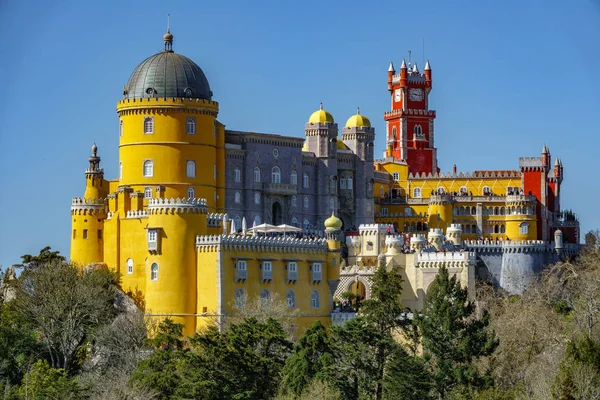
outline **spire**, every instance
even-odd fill
[[[559,158],[556,158],[554,165],[555,166],[560,166],[560,163]]]
[[[402,60],[401,69],[406,69],[407,67],[405,60],[405,59]]]
[[[168,13],[168,22],[167,33],[163,36],[164,42],[164,47],[165,45],[164,51],[169,52],[173,52],[172,47],[173,40],[173,36],[170,32],[170,16]]]
[[[388,72],[393,72],[391,73],[395,72],[394,65],[393,67],[393,63],[394,62],[390,61],[389,68],[388,67]]]
[[[544,144],[542,152],[542,154],[549,154],[549,151],[546,145],[547,144]]]
[[[561,168],[563,166],[562,161],[561,159],[557,158],[559,165]]]
[[[415,61],[412,71],[412,73],[419,73],[417,65],[417,64]]]
[[[429,60],[427,60],[426,63],[424,70],[425,71],[431,70]]]

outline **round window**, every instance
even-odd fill
[[[279,153],[278,149],[274,149],[273,151],[273,155],[276,159],[279,155]]]

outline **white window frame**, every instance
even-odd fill
[[[186,117],[186,134],[191,135],[195,135],[196,133],[196,118],[194,117]]]
[[[191,188],[188,188],[187,193],[188,198],[192,198],[191,199],[195,198],[195,189],[193,187],[189,187]]]
[[[241,229],[241,217],[238,215],[237,214],[234,218],[235,230]]]
[[[286,292],[286,304],[288,309],[292,309],[296,308],[296,301],[295,294],[294,290],[290,289],[289,288]]]
[[[247,278],[247,261],[243,260],[239,260],[235,263],[236,271],[236,281],[239,280],[246,280]]]
[[[311,279],[313,282],[322,281],[322,264],[320,263],[312,263],[311,270]]]
[[[234,172],[234,181],[237,182],[241,182],[241,169],[239,167],[235,167]]]
[[[348,177],[347,180],[347,189],[349,190],[353,190],[353,179],[352,177]]]
[[[297,185],[297,174],[296,170],[292,170],[290,176],[290,183],[293,185]]]
[[[525,235],[529,233],[529,224],[525,222],[522,222],[519,226],[519,232],[521,235]]]
[[[154,171],[153,164],[153,160],[151,159],[147,159],[143,161],[143,177],[153,177],[153,169]]]
[[[261,270],[262,280],[272,280],[273,278],[273,265],[271,261],[263,261],[261,264]]]
[[[381,208],[380,211],[381,216],[388,216],[388,208]]]
[[[153,262],[150,267],[150,280],[152,281],[156,281],[158,280],[159,268],[159,264],[155,262]]]
[[[303,207],[305,208],[309,208],[309,201],[308,196],[305,196],[303,200]]]
[[[384,198],[385,196],[385,190],[384,186],[380,186],[380,198]]]
[[[152,198],[153,196],[153,191],[152,187],[145,187],[144,190],[144,198]]]
[[[131,275],[132,274],[134,273],[134,263],[133,259],[129,258],[128,258],[126,262],[127,268],[127,274]]]
[[[415,135],[422,135],[423,131],[422,133],[422,128],[420,124],[419,124],[415,125],[415,126],[413,131]]]
[[[186,176],[189,178],[195,178],[196,176],[196,164],[194,160],[187,160],[186,163]]]
[[[256,183],[260,183],[261,181],[261,171],[259,167],[258,166],[254,168],[254,182]]]
[[[468,190],[466,186],[461,186],[459,190],[460,195],[461,194],[466,194],[464,195],[468,194]]]
[[[271,183],[278,184],[282,183],[281,182],[281,170],[278,166],[274,166],[272,169],[271,179]]]
[[[440,187],[437,188],[435,193],[437,194],[435,195],[442,195],[446,193],[446,189],[445,188],[440,186]]]
[[[149,116],[143,118],[143,130],[144,134],[153,134],[154,132],[154,118]]]
[[[236,204],[240,204],[241,202],[241,195],[239,191],[236,191],[234,195],[234,200]]]
[[[309,188],[310,186],[310,181],[308,173],[304,173],[303,176],[303,187],[305,188]]]
[[[340,180],[340,189],[346,189],[346,179],[342,177]]]
[[[488,187],[490,186],[484,186],[482,189],[482,194],[485,195],[490,194],[491,192],[490,188]]]
[[[310,295],[311,303],[311,308],[315,309],[319,309],[320,307],[320,296],[318,291],[317,290],[313,290]]]
[[[276,148],[274,148],[272,153],[274,158],[278,158],[279,156],[279,150]]]
[[[400,174],[397,172],[393,172],[392,175],[392,179],[395,181],[399,181],[400,179]]]

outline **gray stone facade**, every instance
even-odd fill
[[[306,123],[306,139],[269,134],[225,130],[226,156],[226,212],[236,223],[237,229],[241,228],[241,219],[245,217],[249,228],[255,223],[286,224],[298,226],[310,231],[323,231],[323,223],[333,212],[343,220],[343,229],[374,222],[373,187],[373,152],[374,128],[343,128],[342,143],[338,143],[338,129],[335,123]]]

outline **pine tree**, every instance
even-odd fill
[[[422,314],[414,319],[420,330],[425,358],[431,367],[436,389],[440,397],[444,399],[448,391],[458,384],[476,388],[485,388],[491,384],[491,377],[486,373],[481,375],[472,363],[476,358],[492,354],[498,343],[487,330],[489,318],[486,312],[481,319],[475,319],[472,314],[475,310],[475,304],[469,301],[467,289],[461,287],[455,276],[450,278],[446,268],[442,267],[429,289]]]
[[[409,355],[400,345],[396,349],[393,353],[386,369],[386,373],[384,383],[384,399],[391,399],[420,400],[426,400],[431,398],[430,393],[433,386],[432,378],[422,358],[414,355]]]
[[[304,335],[295,346],[294,353],[286,362],[283,372],[282,388],[299,396],[313,380],[319,380],[326,381],[331,373],[331,369],[334,363],[334,359],[333,350],[330,344],[330,339],[325,328],[320,321],[316,321],[308,329]]]

